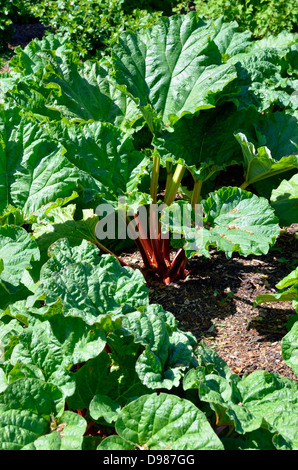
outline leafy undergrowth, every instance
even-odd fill
[[[0,331],[4,360],[1,369],[1,397],[0,440],[2,449],[92,449],[136,449],[140,447],[148,449],[236,449],[259,448],[295,449],[297,445],[297,398],[298,382],[264,371],[258,371],[239,378],[217,354],[202,344],[198,345],[193,335],[180,330],[174,316],[157,304],[150,305],[144,279],[140,272],[123,266],[111,255],[98,256],[96,247],[84,240],[79,247],[71,248],[67,240],[60,240],[51,247],[49,260],[43,265],[40,284],[33,295],[12,305],[2,318]]]
[[[260,3],[253,0],[235,0],[231,1],[223,0],[195,0],[191,2],[187,0],[182,0],[174,10],[183,10],[196,9],[200,14],[209,18],[213,18],[222,15],[224,16],[224,20],[228,22],[234,20],[238,22],[242,30],[249,30],[253,33],[255,37],[260,38],[271,35],[275,35],[284,30],[293,31],[297,32],[297,22],[298,12],[297,5],[294,0],[290,0],[286,2],[283,0],[264,0]]]

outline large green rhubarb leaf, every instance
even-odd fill
[[[183,373],[190,368],[195,359],[193,350],[196,340],[192,335],[183,332],[177,328],[177,323],[173,315],[165,311],[158,305],[151,305],[123,315],[117,316],[117,327],[109,328],[106,335],[107,347],[98,355],[82,366],[74,376],[76,391],[68,400],[71,407],[81,409],[90,406],[90,411],[93,418],[97,419],[102,416],[110,422],[115,421],[121,408],[135,398],[150,392],[150,389],[171,389],[179,386]],[[114,362],[119,364],[119,368],[111,367],[111,359],[107,353],[108,349]],[[91,327],[102,327],[96,323]]]
[[[51,139],[43,128],[25,118],[19,117],[19,108],[0,109],[0,211],[4,210],[9,203],[22,211],[28,218],[32,212],[39,209],[44,205],[61,197],[69,197],[78,187],[79,175],[75,167],[65,156],[65,150],[62,146]]]
[[[213,365],[209,360],[211,356],[205,352],[206,348],[203,343],[196,351],[200,366],[195,370],[191,370],[184,379],[184,386],[185,390],[198,388],[200,400],[209,402],[217,417],[217,425],[233,425],[237,433],[242,434],[250,433],[261,428],[267,429],[271,432],[274,445],[279,449],[296,450],[298,445],[297,422],[297,400],[298,382],[262,370],[254,372],[241,378],[235,374],[231,373],[227,367],[223,368],[218,358]]]
[[[65,411],[62,416],[58,419],[53,420],[50,425],[50,432],[39,437],[31,443],[23,447],[23,450],[68,450],[70,451],[83,449],[83,436],[86,430],[87,424],[86,420],[78,414],[70,411]]]
[[[252,34],[250,31],[238,32],[239,26],[237,22],[233,21],[225,23],[223,17],[223,16],[212,21],[215,30],[214,41],[217,45],[222,56],[223,61],[226,62],[230,58],[245,51],[250,46],[251,42]]]
[[[5,95],[5,101],[17,104],[23,109],[34,114],[38,118],[44,119],[45,116],[55,120],[60,119],[61,115],[58,111],[52,110],[47,107],[47,101],[52,91],[41,84],[42,76],[47,65],[51,62],[54,64],[61,61],[61,55],[64,51],[71,50],[71,46],[67,42],[67,40],[52,35],[48,35],[41,40],[33,40],[23,49],[19,47],[15,48],[15,53],[9,64],[11,72],[8,80],[0,80],[0,86],[3,90]]]
[[[249,192],[236,188],[229,187],[222,188],[209,196],[203,204],[203,209],[205,216],[205,227],[209,229],[203,233],[204,247],[215,244],[220,250],[224,251],[229,258],[235,250],[245,257],[251,254],[259,255],[268,253],[271,245],[273,245],[280,232],[280,228],[278,224],[278,220],[273,210],[266,199],[255,195]],[[204,240],[208,240],[206,246]]]
[[[283,180],[277,188],[273,190],[271,195],[270,202],[276,213],[282,226],[289,226],[294,223],[298,223],[298,173],[288,180]]]
[[[114,47],[112,56],[117,82],[126,86],[128,92],[139,104],[151,130],[155,130],[153,125],[154,117],[161,116],[163,123],[167,125],[172,124],[185,114],[193,114],[202,109],[214,107],[217,93],[221,91],[232,80],[236,77],[236,71],[233,65],[221,64],[221,53],[212,38],[215,34],[213,24],[205,22],[194,13],[183,16],[175,16],[168,18],[161,18],[156,26],[142,34],[135,34],[127,33],[120,36],[119,44]]]
[[[130,128],[140,117],[140,113],[137,109],[133,100],[117,88],[117,84],[109,75],[110,73],[108,64],[95,62],[86,62],[81,64],[79,60],[74,53],[67,52],[63,56],[63,63],[54,65],[49,64],[46,72],[43,77],[43,83],[52,91],[47,101],[47,107],[58,111],[69,120],[80,121],[88,121],[88,120],[109,122],[123,128]]]
[[[179,120],[173,127],[173,131],[164,133],[153,141],[162,159],[162,163],[164,166],[169,162],[173,164],[182,164],[191,172],[194,178],[203,181],[207,179],[217,171],[223,170],[229,165],[242,163],[242,155],[236,142],[234,136],[234,132],[240,128],[245,129],[249,133],[254,131],[253,125],[258,117],[257,113],[252,107],[247,110],[237,111],[234,105],[231,104],[223,106],[219,106],[212,110],[202,111],[198,117],[194,117],[190,119],[186,117]]]
[[[74,220],[75,205],[71,204],[64,208],[59,207],[52,210],[45,216],[43,216],[37,222],[32,224],[33,234],[35,240],[40,250],[42,260],[47,260],[48,256],[48,249],[53,243],[62,238],[67,238],[72,246],[80,245],[83,239],[95,244],[99,243],[98,242],[95,232],[99,217],[95,215],[92,209],[82,211],[82,219],[78,220]]]
[[[112,367],[111,359],[106,351],[102,351],[102,353],[81,366],[74,376],[76,386],[75,393],[67,399],[69,406],[73,409],[83,409],[89,407],[93,417],[96,419],[104,415],[108,418],[109,422],[114,421],[121,407],[139,396],[149,393],[149,389],[142,384],[135,370],[135,364],[136,358],[132,355],[130,355],[128,350],[124,348],[121,364],[118,368]]]
[[[5,225],[0,228],[0,311],[4,311],[8,305],[27,296],[32,293],[28,288],[33,282],[29,273],[34,270],[34,263],[40,259],[40,252],[36,243],[25,229],[21,227]]]
[[[251,254],[259,255],[267,253],[270,247],[275,241],[280,232],[277,218],[267,200],[236,187],[224,187],[211,194],[206,200],[202,201],[203,217],[196,213],[189,203],[182,201],[177,201],[163,211],[161,219],[163,232],[167,234],[168,230],[173,233],[172,243],[177,246],[183,246],[188,257],[197,252],[209,256],[208,247],[214,246],[225,252],[226,256],[230,258],[233,252],[238,252],[245,257]]]
[[[146,387],[155,389],[160,388],[170,389],[179,385],[182,376],[184,372],[190,365],[193,358],[193,347],[196,342],[195,338],[190,334],[187,335],[176,327],[169,327],[174,322],[174,317],[168,312],[164,312],[160,306],[156,305],[151,305],[143,312],[137,312],[129,313],[122,317],[122,326],[127,335],[134,335],[134,342],[144,346],[144,350],[140,355],[136,363],[136,370],[141,381]]]
[[[74,448],[78,448],[80,439],[79,433],[81,437],[81,441],[86,428],[86,423],[83,418],[68,412],[64,413],[64,400],[61,391],[55,386],[51,384],[47,384],[40,380],[29,378],[24,378],[14,382],[8,386],[4,393],[0,397],[0,447],[2,450],[41,449],[57,449],[59,448],[71,450],[71,443],[73,438]],[[65,427],[65,434],[61,432]],[[73,428],[76,423],[77,429]],[[69,426],[67,430],[65,426]]]
[[[50,306],[60,298],[63,306],[63,312],[65,316],[81,317],[87,324],[94,324],[102,314],[119,314],[126,311],[133,311],[140,306],[148,304],[148,294],[144,278],[140,271],[121,266],[118,260],[113,255],[104,255],[95,261],[95,257],[98,250],[94,245],[84,240],[80,246],[71,248],[68,240],[62,239],[52,245],[50,251],[51,258],[42,266],[40,277],[40,284],[34,295],[28,299],[28,307],[32,306],[40,298],[45,298],[46,305]]]
[[[8,226],[0,227],[0,258],[2,261],[1,283],[5,284],[7,290],[9,291],[10,287],[17,287],[21,281],[25,270],[32,268],[31,261],[38,261],[40,257],[40,253],[35,241],[31,237],[29,233],[22,227]]]
[[[240,99],[240,103],[244,104],[248,96],[257,98],[256,106],[259,112],[273,110],[274,103],[282,107],[293,107],[291,101],[291,95],[295,90],[295,78],[286,73],[287,64],[286,53],[286,49],[282,52],[274,47],[249,47],[243,52],[233,56],[226,62],[231,65],[234,64],[238,72],[238,79],[237,81],[241,88]]]
[[[242,132],[235,133],[235,138],[239,143],[243,153],[245,172],[245,182],[243,187],[286,171],[298,168],[298,157],[297,153],[298,145],[298,133],[297,118],[293,115],[279,112],[264,116],[258,123],[256,127],[257,141],[255,144]]]
[[[267,111],[273,108],[274,104],[281,108],[286,108],[297,109],[297,49],[298,45],[297,34],[285,30],[277,35],[269,35],[258,41],[252,41],[246,50],[246,56],[251,58],[255,57],[255,61],[251,60],[251,67],[243,56],[244,62],[244,66],[254,73],[254,70],[258,70],[258,77],[252,84],[251,89],[258,97],[261,103],[259,111]],[[266,55],[267,57],[267,65],[266,62]]]
[[[140,118],[141,114],[137,109],[134,101],[120,90],[111,75],[111,70],[108,61],[81,62],[77,54],[73,52],[65,41],[60,43],[53,35],[49,35],[46,40],[38,41],[33,41],[23,50],[18,49],[16,55],[12,60],[10,64],[13,70],[22,74],[23,78],[16,80],[14,88],[11,93],[7,93],[8,97],[40,117],[48,117],[52,120],[59,120],[62,116],[71,121],[100,121],[109,122],[121,127],[128,129]]]
[[[62,313],[57,313],[47,321],[36,322],[33,327],[27,327],[19,337],[19,343],[14,349],[10,361],[11,364],[15,366],[10,372],[8,377],[10,381],[15,380],[16,372],[20,375],[24,366],[32,370],[38,368],[44,381],[58,385],[65,395],[72,395],[74,391],[73,379],[68,372],[71,366],[88,360],[95,357],[101,353],[106,344],[104,331],[96,327],[92,328],[87,326],[80,318],[65,317]]]
[[[154,394],[141,397],[131,403],[122,409],[117,420],[116,425],[117,436],[112,436],[104,439],[97,450],[112,450],[116,449],[121,450],[131,449],[152,450],[223,450],[223,445],[211,427],[204,413],[188,400],[182,399],[174,395],[169,395],[162,393],[158,395]]]
[[[56,140],[65,148],[68,161],[75,166],[80,176],[80,182],[84,188],[84,201],[90,209],[90,200],[95,210],[98,202],[118,203],[118,196],[128,195],[137,207],[142,203],[149,203],[149,196],[138,191],[138,186],[142,178],[147,172],[148,159],[140,152],[134,149],[132,137],[111,124],[97,122],[80,125],[67,125],[62,122],[49,126],[49,132],[52,138]]]
[[[287,365],[292,368],[293,372],[298,376],[298,320],[293,325],[289,332],[283,337],[281,341],[282,353],[283,358]],[[298,289],[297,291],[297,301],[298,299]]]
[[[283,58],[285,55],[285,51],[289,50],[291,46],[298,43],[298,39],[296,34],[286,30],[285,30],[277,35],[268,35],[261,39],[256,41],[252,41],[247,48],[248,51],[259,49],[263,49],[268,48],[276,49],[280,54]]]
[[[118,207],[118,196],[125,197],[128,205],[134,212],[142,204],[151,202],[150,195],[139,191],[138,187],[143,176],[147,174],[148,158],[134,149],[132,138],[113,125],[106,123],[90,123],[80,126],[61,124],[49,126],[48,132],[38,125],[20,116],[18,107],[3,111],[0,117],[0,162],[1,166],[0,185],[0,211],[2,211],[1,223],[5,223],[10,218],[21,224],[34,222],[37,218],[45,225],[46,215],[56,207],[65,205],[80,195],[80,202],[95,210],[100,202],[108,202]]]
[[[298,448],[298,439],[297,424],[298,420],[297,399],[298,385],[295,381],[269,373],[265,371],[256,371],[245,378],[237,385],[241,395],[241,406],[247,408],[252,415],[258,419],[263,419],[268,423],[269,427],[274,434],[274,444],[279,448],[283,447],[284,449],[293,450]],[[283,440],[283,446],[279,443]],[[234,412],[236,407],[232,407]]]
[[[43,71],[44,68],[51,59],[55,63],[55,57],[60,58],[64,51],[71,50],[71,46],[66,39],[50,34],[39,40],[32,40],[23,50],[20,46],[15,49],[15,53],[10,62],[10,69],[14,70],[23,75],[38,74]],[[41,54],[43,51],[44,55]]]

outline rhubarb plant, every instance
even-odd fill
[[[3,78],[4,102],[2,114],[4,160],[9,158],[10,176],[3,185],[3,224],[9,214],[21,212],[22,223],[33,223],[33,235],[39,245],[46,250],[53,241],[66,236],[76,243],[72,231],[78,235],[78,240],[87,239],[109,254],[117,250],[117,240],[134,240],[141,254],[146,270],[154,272],[166,284],[187,275],[187,258],[196,252],[208,256],[209,247],[214,246],[225,251],[229,257],[234,251],[244,255],[266,253],[279,234],[278,221],[267,202],[244,190],[247,186],[281,172],[297,169],[297,118],[291,111],[262,115],[264,107],[254,91],[264,69],[265,59],[258,48],[251,47],[249,34],[237,33],[236,25],[204,20],[195,14],[160,19],[154,27],[137,34],[128,32],[121,34],[110,56],[97,61],[81,63],[69,44],[49,35],[41,41],[34,41],[12,59],[13,74]],[[244,179],[234,187],[209,193],[205,190],[219,173],[232,165],[244,166]],[[267,51],[268,75],[276,67],[281,72],[293,41],[292,36],[282,50]],[[181,209],[188,213],[187,221],[181,219],[174,201],[188,176],[192,179],[189,196]],[[212,199],[221,208],[214,217],[209,212]],[[163,222],[174,211],[178,218],[170,226]],[[264,214],[261,226],[258,218],[253,219],[255,207]],[[163,199],[159,194],[161,181],[166,171]],[[256,61],[261,73],[252,70],[251,63]],[[223,223],[223,213],[231,214]],[[54,212],[52,204],[60,201]],[[276,139],[282,131],[283,141]],[[15,172],[18,164],[23,170]],[[25,110],[21,117],[20,106]]]

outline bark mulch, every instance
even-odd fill
[[[156,279],[148,277],[147,282],[151,303],[158,303],[166,310],[174,314],[179,323],[180,328],[193,333],[199,342],[204,341],[207,346],[214,349],[228,365],[232,371],[240,376],[258,370],[273,372],[297,381],[298,378],[282,359],[281,340],[288,331],[286,325],[291,316],[297,314],[291,302],[278,302],[263,304],[254,308],[253,304],[257,295],[267,292],[278,292],[275,285],[298,265],[298,241],[294,235],[298,228],[297,224],[284,230],[271,251],[266,255],[256,257],[250,256],[246,258],[234,254],[229,261],[222,252],[213,251],[209,259],[199,256],[189,260],[189,274],[185,280],[175,282],[167,286],[162,285]],[[124,253],[121,257],[133,267],[144,268],[138,252],[131,253]]]

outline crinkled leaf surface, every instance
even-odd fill
[[[27,217],[32,212],[39,209],[44,205],[61,197],[70,196],[79,185],[79,175],[75,167],[65,156],[65,151],[62,146],[51,139],[43,128],[25,118],[21,118],[17,107],[10,110],[1,109],[0,114],[0,208],[2,212],[9,203],[22,210]]]
[[[270,200],[270,203],[278,217],[281,225],[284,226],[289,226],[294,223],[298,223],[298,173],[288,180],[283,180],[277,189],[273,189]]]
[[[116,429],[117,433],[116,440],[118,446],[123,449],[127,448],[127,442],[136,448],[148,450],[162,450],[166,449],[175,450],[223,450],[222,444],[210,425],[205,416],[194,404],[187,400],[171,395],[163,393],[158,395],[154,394],[142,396],[122,409],[116,423]],[[98,450],[112,450],[114,447],[114,436],[107,438],[99,445]],[[122,442],[118,439],[122,437]]]
[[[122,317],[122,325],[126,333],[134,336],[134,342],[142,344],[145,348],[139,357],[136,363],[136,370],[139,377],[143,384],[149,388],[161,388],[170,389],[179,384],[184,371],[189,367],[193,357],[193,347],[195,340],[193,336],[185,334],[177,328],[169,330],[169,324],[173,319],[168,311],[165,318],[165,312],[157,305],[151,305],[143,312],[137,312],[129,313]]]
[[[74,220],[75,205],[69,205],[65,208],[57,208],[57,210],[51,210],[47,217],[43,217],[38,222],[32,225],[34,238],[42,254],[43,258],[47,256],[48,249],[53,243],[62,238],[67,238],[71,246],[81,245],[83,239],[95,244],[97,243],[96,228],[99,218],[95,215],[93,210],[83,210],[83,218],[79,220]]]
[[[133,444],[125,440],[121,437],[117,435],[114,435],[114,436],[106,438],[103,442],[97,449],[98,450],[106,451],[106,450],[110,451],[114,450],[119,451],[132,450],[136,450],[136,446]]]
[[[297,155],[298,146],[297,113],[281,112],[277,112],[264,115],[258,122],[256,128],[257,130],[258,144],[267,146],[271,151],[275,159],[278,160],[287,155]]]
[[[250,31],[238,32],[239,26],[237,22],[233,21],[225,23],[222,16],[212,22],[215,30],[214,41],[218,47],[220,52],[222,56],[223,61],[227,61],[231,57],[235,56],[235,55],[246,51],[246,50],[251,44],[252,33]]]
[[[149,195],[138,192],[138,186],[142,178],[147,172],[148,158],[134,149],[132,138],[114,126],[106,123],[89,123],[83,126],[68,125],[60,123],[50,127],[48,132],[40,126],[20,117],[18,107],[3,112],[0,118],[0,162],[1,166],[0,185],[0,210],[7,210],[6,205],[12,205],[17,209],[21,209],[25,218],[36,212],[40,212],[43,206],[51,204],[59,198],[66,202],[74,194],[83,192],[83,200],[89,209],[92,202],[95,210],[99,203],[107,201],[118,202],[118,196],[127,194],[131,206],[137,206],[142,203],[148,203],[150,199]]]
[[[247,407],[252,414],[259,418],[263,418],[270,426],[273,433],[278,432],[279,439],[283,439],[286,448],[293,450],[298,448],[298,433],[297,429],[298,419],[298,405],[297,400],[298,385],[295,381],[269,373],[265,371],[258,371],[251,374],[240,382],[237,387],[240,391],[242,400],[242,406]]]
[[[193,114],[201,109],[214,107],[215,95],[237,76],[234,66],[221,63],[221,55],[218,48],[212,38],[215,29],[211,23],[206,23],[194,13],[183,16],[179,15],[168,18],[161,18],[156,26],[142,34],[138,35],[127,33],[120,36],[119,44],[113,48],[113,62],[115,70],[115,76],[118,83],[125,85],[131,96],[138,100],[145,116],[147,114],[150,107],[156,116],[160,115],[165,124],[173,123],[185,114]]]
[[[286,171],[293,169],[298,168],[298,158],[297,154],[298,144],[298,129],[296,116],[285,113],[277,112],[265,117],[257,123],[257,141],[256,145],[242,132],[235,133],[235,137],[241,147],[243,153],[246,176],[246,183],[250,184]]]
[[[15,72],[12,77],[11,74],[10,74],[2,72],[0,78],[0,103],[3,103],[7,97],[6,98],[6,93],[14,88],[18,77],[19,79],[22,77],[20,73]]]
[[[86,427],[86,421],[81,417],[76,414],[69,412],[63,412],[64,408],[64,402],[60,390],[52,384],[47,384],[40,380],[36,379],[24,378],[16,381],[9,385],[4,394],[0,398],[0,407],[1,411],[0,424],[0,448],[3,450],[19,450],[23,449],[32,450],[72,450],[79,449],[82,442],[82,437]],[[55,416],[56,423],[54,428],[52,420]]]
[[[25,409],[23,410],[17,410],[8,408],[0,405],[1,414],[0,423],[0,446],[1,450],[19,450],[39,437],[49,430],[49,422],[41,416]]]
[[[286,30],[285,30],[280,33],[276,35],[270,35],[256,41],[252,41],[248,48],[248,50],[258,49],[273,48],[279,51],[282,57],[285,55],[285,51],[289,50],[291,45],[296,44],[298,42],[296,34]]]
[[[259,111],[267,111],[272,108],[274,104],[281,108],[297,110],[297,96],[296,92],[297,88],[297,35],[286,30],[277,35],[269,35],[258,41],[252,41],[248,48],[246,49],[247,57],[253,57],[257,53],[254,68],[258,70],[259,76],[257,80],[252,84],[251,88],[258,97],[260,101]],[[272,68],[273,63],[277,67],[274,72]],[[266,54],[271,65],[266,63]],[[266,71],[272,70],[271,77]],[[244,57],[245,67],[246,69],[247,62]]]
[[[240,106],[244,105],[249,95],[251,99],[256,98],[255,104],[259,112],[271,110],[274,103],[288,107],[290,100],[290,95],[294,90],[289,93],[284,84],[285,81],[291,81],[289,77],[283,78],[286,61],[284,58],[286,51],[282,56],[277,49],[271,47],[263,48],[249,48],[245,51],[235,55],[228,59],[227,64],[234,64],[238,72],[238,78],[237,83],[241,89],[239,97],[239,102]]]
[[[110,374],[110,369],[111,361],[106,351],[102,351],[98,356],[84,364],[79,369],[74,375],[75,384],[76,384],[75,392],[72,396],[68,398],[68,404],[73,409],[83,409],[90,406],[89,405],[96,395],[101,394],[110,396],[117,386],[119,374],[115,373]]]
[[[54,422],[51,423],[51,432],[39,437],[32,443],[23,447],[23,450],[82,450],[84,432],[86,431],[87,424],[84,418],[76,413],[69,411],[65,411],[61,417]]]
[[[235,106],[230,104],[229,106],[219,106],[215,109],[211,110],[201,111],[198,117],[194,117],[190,119],[186,117],[179,120],[173,127],[172,132],[164,132],[161,136],[154,138],[153,142],[157,149],[162,159],[162,163],[170,162],[173,164],[182,164],[193,174],[194,178],[204,181],[217,171],[225,169],[228,166],[234,164],[242,164],[242,156],[234,137],[234,132],[240,128],[246,129],[249,134],[254,131],[253,125],[258,117],[256,112],[253,107],[246,110],[237,111]]]
[[[185,333],[178,329],[173,315],[165,311],[158,305],[151,305],[134,312],[116,317],[122,322],[122,327],[110,332],[107,336],[108,349],[112,352],[112,359],[119,364],[119,368],[112,368],[109,357],[105,351],[81,367],[74,377],[76,384],[76,390],[73,396],[69,399],[72,407],[83,408],[89,405],[94,419],[103,416],[110,422],[115,421],[122,406],[139,396],[146,394],[151,390],[160,388],[171,389],[178,386],[185,370],[189,368],[192,361],[194,361],[193,348],[196,341],[192,335]],[[98,376],[102,377],[100,382]]]
[[[209,257],[208,246],[215,246],[226,253],[226,257],[231,257],[233,252],[238,252],[245,256],[252,254],[266,254],[280,232],[278,220],[268,202],[265,198],[261,198],[249,192],[236,187],[224,187],[211,194],[202,203],[204,218],[193,210],[190,205],[184,201],[175,202],[164,211],[161,219],[163,232],[171,231],[173,235],[172,243],[184,247],[188,257],[197,252]]]
[[[81,125],[67,125],[60,122],[50,126],[49,130],[51,137],[59,142],[66,150],[66,156],[69,162],[75,166],[80,176],[80,182],[84,189],[84,200],[90,209],[90,201],[94,202],[92,207],[96,210],[96,202],[117,202],[117,197],[129,193],[135,204],[148,203],[149,196],[138,192],[138,186],[146,171],[148,160],[143,154],[134,149],[132,137],[111,124],[98,122]]]
[[[71,50],[71,47],[67,40],[52,34],[48,34],[40,40],[36,39],[30,42],[25,48],[17,47],[15,53],[10,62],[10,68],[23,75],[37,74],[42,72],[49,60],[55,61],[55,56],[60,58],[64,51]],[[44,56],[41,55],[43,51]]]
[[[132,400],[149,392],[149,389],[142,384],[135,370],[136,357],[126,350],[127,354],[123,351],[122,359],[114,355],[113,349],[113,357],[119,359],[119,363],[120,367],[112,367],[112,360],[107,352],[105,351],[81,366],[79,370],[74,374],[74,378],[76,387],[73,395],[68,398],[68,404],[73,409],[83,409],[90,406],[92,411],[97,416],[102,410],[112,422],[116,416],[115,413],[118,413],[119,407],[124,405]],[[99,411],[97,403],[105,403],[105,407]],[[108,401],[104,398],[99,397],[109,397]],[[108,404],[111,409],[106,409]],[[111,346],[113,342],[108,342]]]
[[[54,304],[60,297],[63,307],[63,314],[82,318],[88,325],[96,322],[101,314],[114,314],[133,310],[148,303],[148,294],[144,278],[140,271],[121,266],[117,259],[111,255],[103,255],[94,265],[94,254],[98,249],[84,240],[80,246],[71,248],[68,240],[59,240],[51,248],[51,258],[42,267],[39,287],[32,298],[28,298],[28,306],[33,305],[38,298],[45,296],[47,305]],[[89,256],[85,262],[86,249],[88,253],[92,252],[92,263],[90,263]]]
[[[198,388],[200,399],[209,402],[216,413],[218,425],[234,424],[236,431],[241,434],[249,433],[262,427],[269,429],[276,442],[274,442],[277,448],[281,447],[280,441],[284,443],[284,448],[293,450],[297,448],[297,382],[266,371],[256,371],[241,378],[234,374],[220,372],[224,369],[211,366],[211,373],[208,358],[203,356],[199,367],[195,370],[190,371],[184,380],[185,388]],[[201,347],[197,352],[199,359]]]
[[[57,110],[70,121],[87,120],[108,122],[112,123],[120,127],[129,129],[140,117],[140,113],[132,99],[117,88],[115,81],[108,76],[110,72],[106,65],[95,62],[86,62],[81,64],[77,56],[73,52],[64,53],[60,64],[49,64],[43,77],[42,81],[52,92],[47,101],[47,107],[51,109]]]
[[[23,299],[32,294],[33,280],[30,276],[34,275],[36,262],[40,259],[40,252],[36,243],[28,232],[24,228],[16,226],[5,225],[0,228],[0,263],[1,267],[0,278],[0,311],[3,312],[10,305],[19,300]]]
[[[289,332],[282,338],[281,342],[282,352],[283,358],[289,367],[291,367],[295,374],[298,376],[298,321],[296,321]],[[298,290],[297,292],[297,299],[298,297]]]
[[[21,283],[24,270],[32,268],[31,262],[39,260],[40,256],[40,253],[36,243],[24,228],[20,227],[6,225],[1,227],[0,228],[0,258],[2,261],[2,271],[0,274],[1,283],[5,283],[6,288],[9,292],[9,285],[16,287]]]
[[[38,367],[42,373],[45,381],[57,384],[64,391],[66,395],[72,394],[74,390],[69,376],[66,372],[72,365],[87,361],[101,353],[106,343],[104,331],[96,327],[92,328],[87,326],[81,318],[64,317],[62,312],[51,317],[48,321],[36,322],[33,327],[27,327],[19,337],[19,343],[14,349],[10,360],[11,364],[33,365]]]
[[[112,400],[109,396],[105,395],[97,394],[92,400],[89,407],[90,413],[93,419],[97,420],[102,417],[109,423],[116,421],[120,410],[121,410],[121,406],[116,402]]]
[[[47,108],[47,101],[51,92],[48,88],[41,86],[40,77],[33,74],[24,77],[17,72],[11,72],[10,82],[6,81],[6,84],[2,79],[0,86],[3,86],[5,93],[5,103],[10,103],[14,106],[18,106],[27,113],[33,114],[36,119],[42,121],[46,119],[57,121],[61,119],[61,114],[59,111]]]
[[[22,79],[16,81],[15,89],[8,97],[32,112],[39,117],[48,117],[52,120],[59,120],[62,116],[71,121],[98,121],[111,122],[118,126],[128,129],[140,118],[140,113],[132,99],[117,88],[117,84],[110,76],[110,67],[107,61],[100,63],[96,61],[81,63],[78,56],[73,52],[67,42],[57,38],[53,35],[48,35],[46,39],[33,41],[23,49],[16,49],[16,55],[10,63],[13,70],[24,75]]]
[[[61,391],[55,386],[51,384],[47,384],[40,380],[36,379],[20,379],[10,384],[3,395],[1,396],[0,403],[5,407],[16,410],[27,410],[37,414],[49,420],[52,414],[56,416],[61,415],[64,410],[64,400]]]
[[[148,450],[162,450],[166,449],[181,450],[223,450],[222,444],[212,429],[205,416],[196,406],[189,401],[179,398],[174,395],[169,395],[162,393],[159,395],[154,394],[141,397],[136,400],[122,409],[116,423],[116,429],[117,433],[124,441],[132,444],[137,448]],[[98,450],[111,450],[113,447],[113,436],[106,439],[99,445]]]
[[[24,378],[11,383],[0,397],[0,445],[2,450],[19,450],[36,440],[40,436],[50,431],[50,423],[52,415],[60,417],[64,410],[64,400],[61,391],[55,386],[51,384],[46,384],[42,380],[29,378]]]
[[[266,199],[234,187],[228,187],[222,188],[210,195],[203,204],[203,208],[205,216],[204,226],[208,228],[208,235],[205,230],[202,236],[208,239],[207,244],[214,244],[220,249],[224,251],[229,258],[235,250],[245,256],[252,254],[266,254],[280,232],[278,221],[271,207]]]

